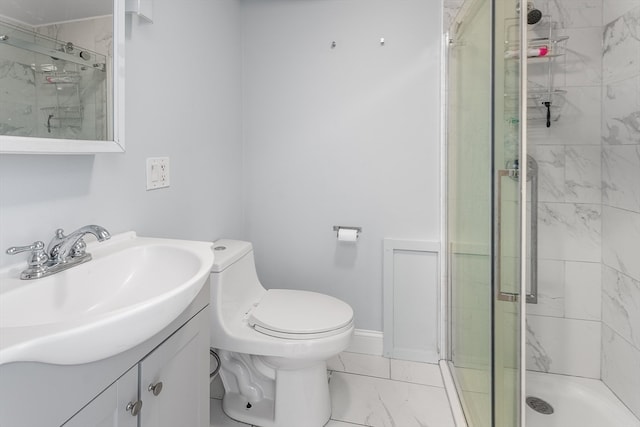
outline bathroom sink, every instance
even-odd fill
[[[92,254],[92,260],[62,272],[37,280],[20,280],[19,276],[24,264],[0,270],[0,364],[21,361],[33,361],[58,364],[81,364],[103,359],[133,348],[163,329],[185,310],[207,281],[214,259],[211,242],[202,242],[138,237],[133,231],[114,236],[106,242],[88,244],[87,251]]]

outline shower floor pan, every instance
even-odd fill
[[[526,410],[526,423],[527,427],[640,427],[640,421],[631,412],[600,380],[527,371],[527,396],[533,396],[542,399],[552,405],[554,412],[549,415],[539,413],[527,406]]]

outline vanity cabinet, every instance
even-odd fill
[[[140,399],[143,404],[140,411],[140,427],[209,426],[209,336],[208,329],[195,326],[192,321],[146,357],[139,365],[140,391]],[[208,325],[209,317],[204,313],[201,317],[204,322]]]
[[[0,426],[15,427],[186,427],[209,427],[209,335],[210,323],[208,307],[209,299],[209,285],[208,280],[191,305],[170,324],[151,338],[134,348],[107,359],[80,365],[57,365],[29,362],[22,362],[0,365]],[[142,402],[138,412],[132,416],[131,407],[138,401]]]
[[[133,416],[127,409],[129,404],[138,400],[138,377],[137,366],[126,372],[120,379],[110,386],[67,422],[64,425],[64,427],[138,427],[137,418]]]
[[[67,427],[173,427],[178,426],[209,427],[209,335],[207,326],[209,321],[208,312],[203,310],[151,352],[62,426]]]

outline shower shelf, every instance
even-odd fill
[[[81,74],[76,71],[62,71],[58,72],[44,72],[43,75],[44,79],[43,84],[48,85],[79,85],[81,78]]]
[[[529,49],[533,49],[545,47],[548,49],[548,53],[543,56],[528,56],[527,58],[529,62],[545,62],[554,58],[560,57],[565,55],[565,43],[569,38],[568,36],[560,36],[554,38],[546,37],[534,38],[528,39],[527,45]],[[518,41],[510,41],[506,43],[505,54],[508,52],[513,52],[520,47]],[[518,56],[512,57],[505,56],[505,58],[509,60],[518,60]]]
[[[527,96],[527,117],[529,121],[546,123],[546,127],[550,127],[552,122],[559,120],[563,108],[566,102],[566,90],[556,89],[556,81],[564,82],[564,74],[567,68],[560,65],[559,58],[565,57],[568,36],[557,34],[559,27],[558,23],[551,20],[551,16],[543,16],[543,20],[529,31],[531,35],[527,41],[527,48],[534,51],[527,57],[529,85]],[[505,46],[505,65],[519,60],[519,40],[517,40],[517,24],[508,28]],[[518,94],[506,93],[505,98],[505,106],[507,110],[518,111]],[[543,48],[547,50],[543,55],[537,56],[537,50]],[[508,68],[514,68],[511,64]]]
[[[551,122],[558,121],[562,110],[566,101],[565,97],[566,91],[557,89],[549,91],[543,88],[537,88],[528,91],[527,98],[527,102],[528,112],[527,117],[529,121],[546,121],[547,117],[547,109],[546,102],[550,102],[549,109]],[[518,94],[514,93],[509,93],[505,95],[505,106],[509,109],[516,110],[518,105]]]
[[[71,106],[58,106],[42,107],[41,110],[46,112],[59,111],[57,112],[68,113],[78,113],[78,114],[82,112],[83,107],[79,105],[73,105]]]
[[[51,107],[43,107],[39,109],[47,116],[48,120],[65,121],[81,121],[83,117],[83,106],[69,106],[61,107],[53,106]]]
[[[42,114],[41,118],[46,128],[51,132],[51,129],[82,128],[84,113],[84,108],[81,100],[80,87],[82,76],[78,70],[59,70],[42,72],[42,77],[37,80],[42,84],[42,88],[48,88],[42,93],[49,96],[43,96],[45,106],[39,107]]]

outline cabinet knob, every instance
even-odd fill
[[[125,410],[132,413],[130,414],[133,416],[137,416],[139,413],[142,406],[142,401],[139,400],[135,402],[129,402],[126,407]]]
[[[161,392],[163,387],[163,383],[160,381],[154,384],[153,383],[148,386],[148,391],[152,392],[154,396],[158,396]]]

